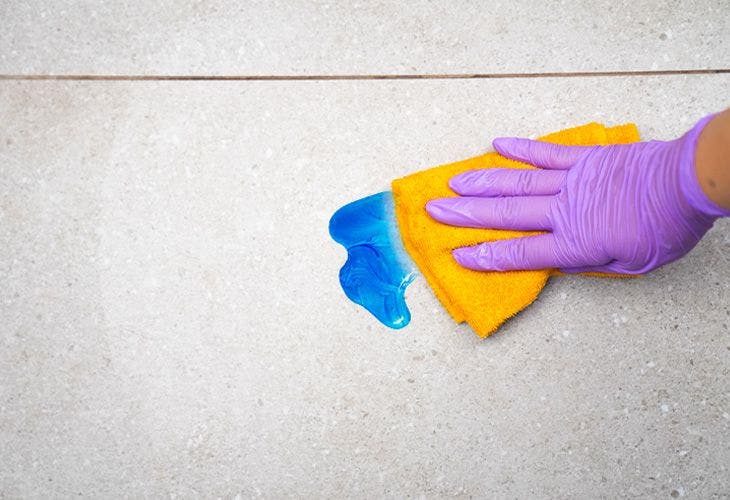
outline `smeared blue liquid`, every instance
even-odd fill
[[[404,249],[398,231],[392,192],[382,192],[350,203],[337,210],[330,220],[329,231],[332,238],[347,249],[348,257],[339,274],[340,283],[347,297],[370,312],[382,323],[391,328],[398,329],[408,325],[411,316],[405,301],[405,290],[415,277],[416,267]]]

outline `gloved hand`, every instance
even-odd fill
[[[512,270],[559,268],[565,273],[594,272],[633,274],[644,273],[677,259],[690,251],[711,227],[716,218],[730,214],[707,198],[696,179],[694,155],[698,136],[711,116],[707,116],[682,137],[673,141],[653,141],[623,145],[572,147],[516,138],[498,138],[493,141],[494,148],[505,157],[529,163],[542,168],[537,170],[487,169],[466,172],[451,179],[448,185],[461,196],[430,201],[425,208],[433,218],[448,225],[501,229],[550,231],[545,234],[498,241],[455,249],[452,254],[459,264],[470,269],[503,271]]]

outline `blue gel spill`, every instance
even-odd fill
[[[376,194],[350,203],[338,209],[329,221],[329,231],[332,238],[346,248],[349,257],[339,273],[340,283],[347,297],[367,310],[386,326],[396,329],[406,326],[410,321],[410,313],[405,302],[405,290],[415,277],[416,267],[403,248],[397,226],[392,193],[388,191]]]

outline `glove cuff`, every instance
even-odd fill
[[[716,114],[712,114],[703,118],[690,130],[680,139],[681,143],[680,155],[679,160],[680,170],[679,174],[680,186],[688,202],[692,207],[705,215],[715,218],[730,216],[730,211],[719,206],[709,199],[702,189],[697,178],[695,162],[695,155],[698,137],[706,125]]]

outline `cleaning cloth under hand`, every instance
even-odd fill
[[[525,308],[535,300],[550,276],[563,274],[556,270],[541,270],[494,272],[474,271],[461,267],[452,256],[452,249],[498,240],[540,234],[537,230],[532,232],[457,227],[445,225],[432,219],[425,210],[426,203],[433,199],[457,195],[447,186],[450,178],[465,171],[488,168],[536,168],[527,164],[508,159],[495,152],[418,172],[392,182],[397,221],[404,247],[428,282],[438,298],[456,322],[467,322],[480,337],[491,335],[508,319]],[[639,141],[638,131],[634,123],[608,128],[596,122],[543,136],[539,140],[566,145],[592,145],[623,144]],[[621,277],[625,275],[586,273],[593,276]]]

